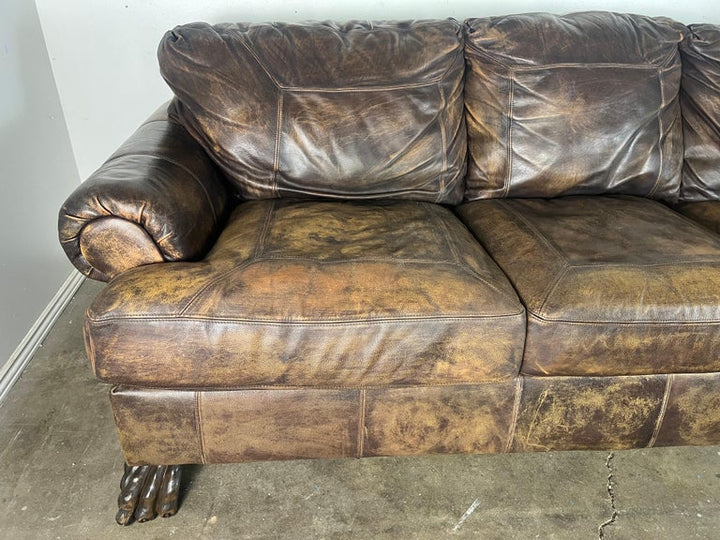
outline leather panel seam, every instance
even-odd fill
[[[555,245],[551,242],[549,238],[538,229],[535,225],[512,206],[508,200],[498,199],[497,203],[505,208],[508,212],[514,216],[516,220],[522,222],[528,229],[530,233],[534,236],[536,240],[543,244],[554,253],[564,266],[570,264],[570,259]]]
[[[675,266],[702,265],[711,265],[720,264],[720,253],[717,258],[711,259],[706,259],[690,260],[686,259],[680,260],[670,260],[669,262],[647,263],[626,263],[622,262],[616,263],[612,263],[600,262],[596,263],[572,264],[573,269],[596,268],[622,268],[627,267],[631,268],[658,267],[668,266],[669,267]]]
[[[503,453],[508,453],[511,451],[515,438],[515,437],[521,404],[524,387],[524,377],[520,374],[516,379],[513,408],[512,413],[510,427],[506,444]]]
[[[441,139],[441,144],[443,149],[442,153],[442,168],[438,176],[438,194],[436,199],[436,203],[440,203],[445,196],[446,182],[446,178],[448,170],[448,152],[444,150],[447,148],[447,137],[445,123],[443,118],[446,114],[447,105],[444,91],[442,85],[438,84],[436,88],[437,88],[440,98],[440,109],[435,120],[439,123]]]
[[[198,439],[198,447],[200,452],[201,462],[203,464],[208,462],[206,452],[204,437],[202,409],[201,407],[202,393],[199,391],[194,391],[195,416],[195,420],[197,427],[196,431]]]
[[[673,382],[674,382],[674,374],[671,373],[666,376],[666,382],[661,406],[652,435],[647,445],[648,448],[654,446],[656,442],[662,427],[666,413]]]
[[[516,375],[499,378],[493,378],[476,381],[460,382],[443,382],[400,384],[395,383],[389,384],[344,385],[284,385],[280,384],[274,385],[253,385],[220,387],[216,386],[194,386],[190,387],[168,386],[142,386],[135,384],[117,384],[123,388],[143,391],[168,390],[182,392],[198,392],[203,393],[226,392],[241,392],[258,390],[267,391],[273,390],[284,391],[306,390],[335,391],[379,390],[396,389],[403,390],[442,387],[481,387],[487,385],[503,384],[514,380]],[[638,377],[647,375],[628,375],[627,377]],[[593,376],[572,376],[576,378],[585,378]],[[558,378],[567,378],[563,376],[551,376]],[[689,373],[694,376],[699,373]],[[543,376],[538,378],[547,379]]]
[[[710,324],[715,325],[720,324],[720,319],[671,320],[670,319],[652,320],[634,319],[621,321],[613,320],[585,320],[581,319],[577,320],[557,319],[547,318],[528,310],[529,317],[536,319],[540,322],[576,325],[592,325],[603,326],[607,325],[620,326],[629,325],[627,326],[638,325],[663,326],[693,326]]]
[[[658,84],[660,92],[660,105],[657,112],[658,136],[658,141],[657,141],[659,157],[658,174],[652,189],[648,192],[648,197],[653,197],[659,188],[662,176],[664,166],[665,158],[663,150],[663,142],[665,138],[663,132],[664,128],[662,116],[666,106],[665,99],[665,92],[663,75],[663,71],[658,68],[657,72]]]
[[[283,119],[284,99],[284,93],[282,89],[278,91],[278,95],[276,103],[277,112],[276,113],[276,130],[274,154],[273,165],[273,174],[271,182],[271,189],[276,198],[279,196],[278,178],[279,174],[279,161]]]
[[[545,307],[550,298],[555,291],[558,287],[562,280],[567,274],[572,267],[569,265],[565,264],[554,280],[547,286],[539,298],[542,300],[538,309],[538,314],[542,314]]]
[[[356,458],[364,457],[364,442],[366,426],[366,388],[361,388],[359,394],[360,399],[359,408],[357,450]]]
[[[506,165],[507,169],[504,181],[503,191],[501,197],[502,198],[506,198],[509,193],[511,185],[512,177],[513,149],[512,151],[512,132],[514,124],[514,103],[515,81],[515,73],[511,69],[508,73],[509,77],[508,102],[507,111],[507,134]]]
[[[364,325],[403,324],[415,324],[419,322],[457,322],[481,320],[510,319],[525,316],[525,309],[521,311],[505,314],[485,315],[423,316],[414,316],[387,318],[341,319],[305,320],[250,319],[234,318],[205,317],[200,315],[182,316],[173,315],[167,316],[115,316],[101,319],[88,317],[88,322],[97,327],[124,322],[131,323],[164,322],[194,323],[201,322],[210,323],[273,326],[306,326],[335,327],[339,325],[349,325],[353,326]]]
[[[274,200],[272,200],[266,205],[264,218],[260,227],[256,238],[255,251],[254,255],[242,263],[220,274],[203,285],[188,301],[175,317],[182,317],[191,307],[195,303],[214,285],[221,281],[233,273],[250,265],[258,254],[262,252],[264,241],[274,209]]]

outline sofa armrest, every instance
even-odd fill
[[[199,258],[209,249],[226,217],[232,197],[225,182],[208,156],[183,127],[169,120],[165,105],[152,116],[87,180],[76,189],[63,205],[59,214],[59,233],[60,241],[68,257],[81,272],[91,278],[106,281],[133,267],[154,262],[189,260]]]

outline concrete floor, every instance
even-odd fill
[[[94,379],[82,346],[81,325],[85,307],[102,285],[86,281],[0,409],[0,539],[153,538],[366,538],[595,539],[720,539],[720,448],[674,448],[613,452],[562,452],[541,454],[300,461],[186,467],[181,509],[177,516],[122,528],[113,523],[122,462],[107,399],[108,387]]]

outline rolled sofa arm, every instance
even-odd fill
[[[133,267],[156,262],[190,260],[200,257],[208,250],[227,214],[232,198],[225,182],[208,156],[183,127],[169,120],[166,104],[147,120],[105,163],[71,194],[60,210],[58,224],[60,241],[71,262],[84,274],[91,278],[106,281]]]

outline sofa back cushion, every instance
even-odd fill
[[[161,73],[177,96],[175,116],[211,154],[244,198],[305,197],[328,197],[349,199],[386,197],[457,203],[463,196],[467,140],[464,121],[462,88],[464,68],[462,29],[454,20],[397,23],[223,24],[212,26],[201,22],[178,27],[164,36],[158,51]]]
[[[687,38],[680,47],[683,66],[680,100],[682,109],[684,134],[685,156],[682,178],[681,199],[687,201],[720,200],[720,26],[706,24],[690,25]]]
[[[682,139],[679,104],[680,66],[678,47],[685,27],[670,20],[609,13],[582,13],[563,16],[532,14],[470,20],[466,22],[466,99],[469,153],[466,199],[508,197],[546,197],[616,193],[672,200],[677,199],[682,159]]]

